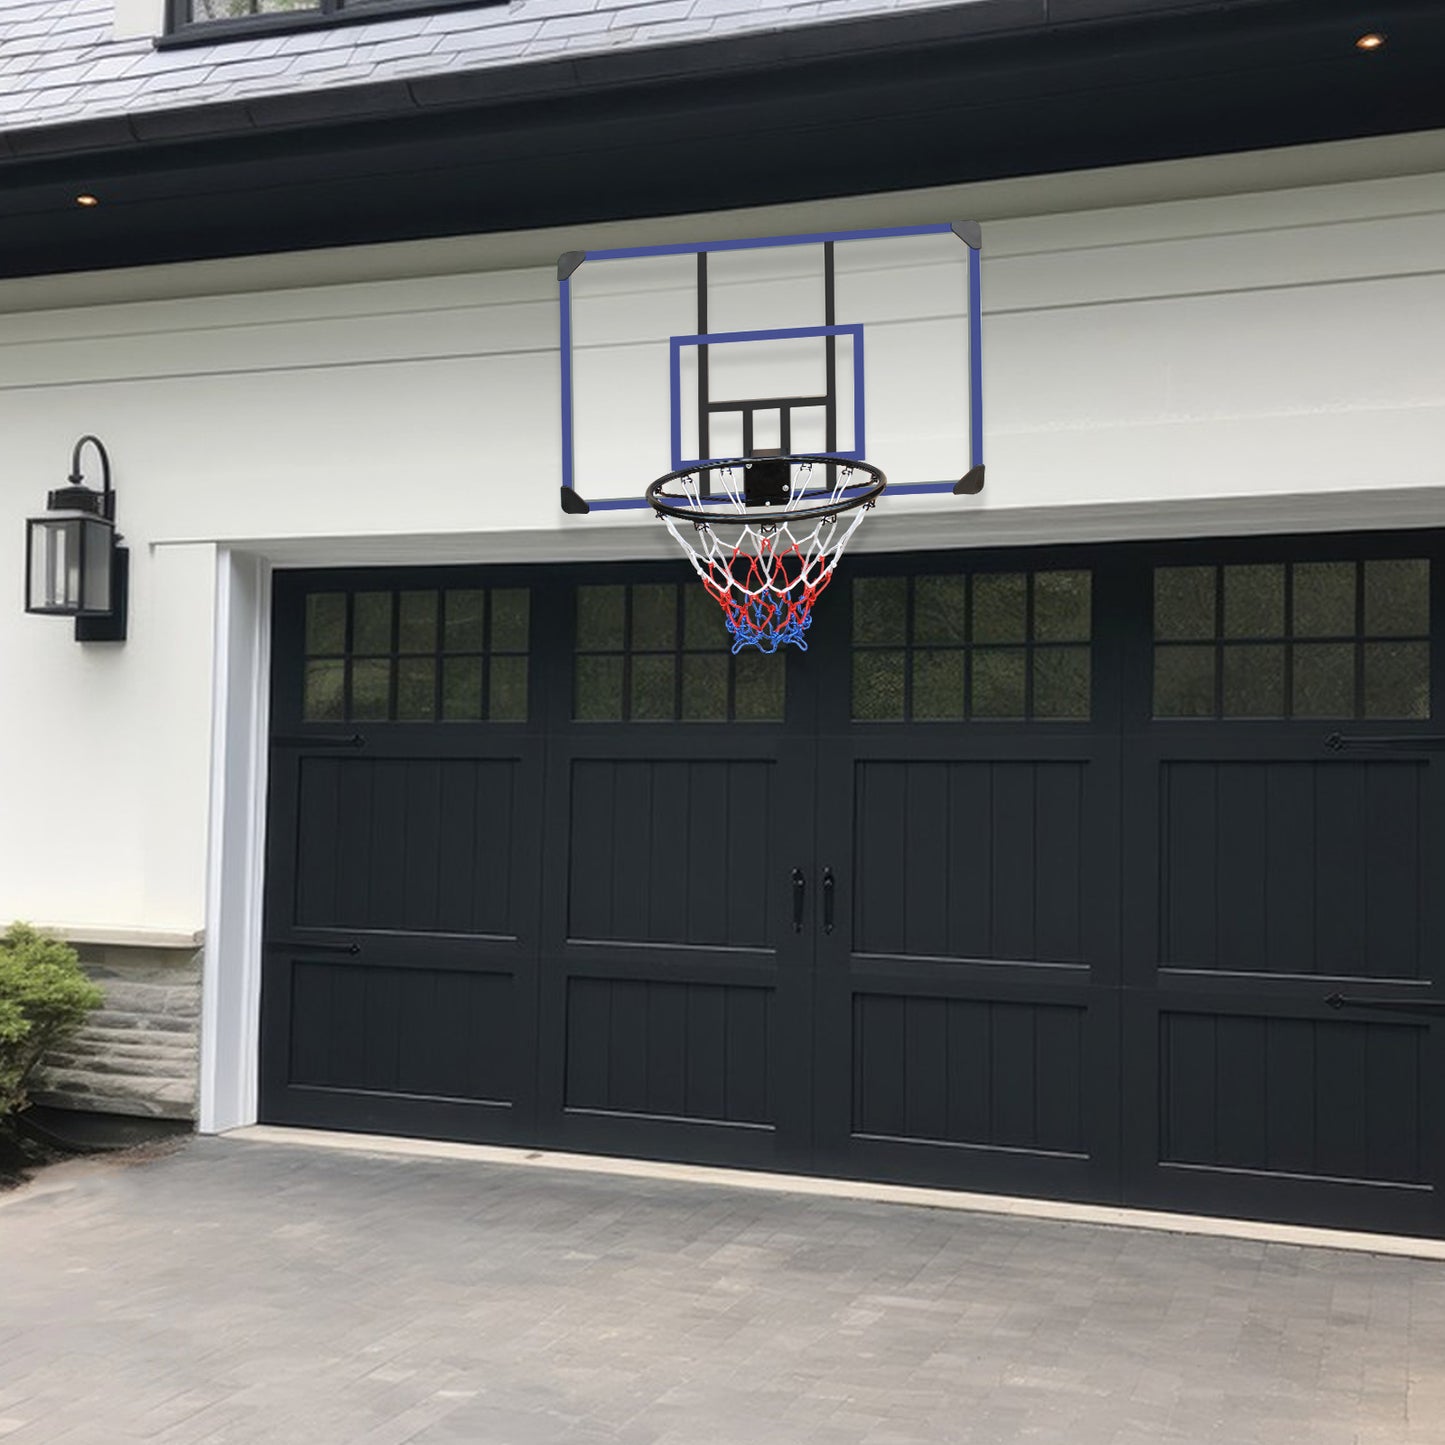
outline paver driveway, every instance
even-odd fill
[[[900,1445],[904,1442],[1269,1445],[1422,1445],[1445,1441],[1445,1264],[1313,1249],[457,1161],[405,1159],[201,1138],[149,1164],[94,1166],[0,1206],[0,1442],[111,1445],[132,1440],[450,1445],[712,1445]]]

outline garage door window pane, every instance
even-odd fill
[[[961,646],[966,642],[966,577],[958,576],[918,577],[915,584],[913,641],[918,644]]]
[[[574,713],[576,719],[588,721],[608,721],[621,720],[623,716],[623,659],[617,656],[580,656],[576,659]]]
[[[1212,717],[1216,711],[1215,688],[1215,648],[1200,646],[1156,647],[1154,663],[1154,715],[1161,718]]]
[[[1367,635],[1379,637],[1428,635],[1429,569],[1427,562],[1417,559],[1386,559],[1366,561],[1364,572],[1364,628]]]
[[[315,660],[308,662],[306,669],[303,708],[303,719],[309,722],[341,721],[345,716],[345,661],[337,660]]]
[[[670,655],[637,655],[632,660],[631,714],[632,720],[645,721],[673,720],[677,713],[677,702],[675,696],[675,658]]]
[[[488,716],[492,721],[525,721],[527,714],[528,659],[521,656],[493,656],[490,666],[490,688]]]
[[[389,654],[392,650],[393,593],[389,592],[360,592],[353,595],[352,649],[354,653],[366,655]]]
[[[615,586],[586,586],[577,588],[577,645],[580,650],[588,651],[598,649],[621,650],[624,645],[624,628],[626,597],[626,587]]]
[[[1025,715],[1025,700],[1027,656],[1023,649],[975,649],[972,659],[972,681],[971,714],[979,718],[1022,719]]]
[[[1223,711],[1226,716],[1235,717],[1279,718],[1285,716],[1285,650],[1283,646],[1263,644],[1251,646],[1229,646],[1223,650]]]
[[[854,612],[854,641],[861,644],[902,645],[907,639],[908,578],[903,577],[857,578],[853,590]]]
[[[690,650],[695,649],[713,650],[731,647],[731,638],[727,632],[722,609],[715,599],[700,584],[684,588],[684,647]]]
[[[435,717],[435,698],[436,666],[433,658],[401,658],[397,665],[397,719],[401,721],[429,721]]]
[[[913,659],[912,717],[924,720],[962,719],[965,715],[965,652],[957,649],[932,649],[915,652]]]
[[[1033,636],[1037,642],[1087,642],[1091,635],[1091,607],[1092,575],[1085,571],[1060,571],[1034,573],[1034,603]]]
[[[1303,718],[1349,717],[1355,714],[1354,647],[1348,644],[1301,644],[1294,647],[1294,715]]]
[[[1282,563],[1261,565],[1227,566],[1223,569],[1224,611],[1224,636],[1231,638],[1280,638],[1285,633],[1285,569]]]
[[[530,590],[523,588],[502,588],[491,591],[491,648],[498,652],[524,652],[528,649],[529,632]]]
[[[1425,719],[1429,717],[1429,646],[1422,642],[1384,642],[1366,644],[1364,648],[1364,716],[1371,718]]]
[[[1293,635],[1297,637],[1352,636],[1356,630],[1356,565],[1351,562],[1326,562],[1322,563],[1298,563],[1293,566]]]
[[[853,660],[853,703],[852,714],[855,719],[874,721],[900,721],[904,719],[904,683],[907,654],[900,650],[855,652]]]
[[[679,597],[678,588],[671,584],[636,586],[632,588],[631,646],[635,649],[645,650],[672,649],[676,646],[677,616]]]
[[[1004,643],[1023,642],[1027,636],[1027,577],[1023,574],[981,574],[973,578],[972,641],[976,643]]]
[[[306,597],[306,651],[309,656],[344,653],[346,649],[346,593],[312,593]]]
[[[475,721],[483,718],[483,660],[479,657],[460,657],[445,659],[443,674],[443,718],[447,721]]]
[[[1154,571],[1154,627],[1156,639],[1179,640],[1211,638],[1215,635],[1216,592],[1217,582],[1215,567],[1161,567]]]
[[[400,593],[399,624],[399,650],[404,653],[433,653],[437,646],[437,594],[432,591],[409,591]]]
[[[1063,720],[1087,720],[1090,715],[1091,668],[1089,651],[1085,646],[1052,649],[1037,649],[1033,656],[1033,711],[1037,718]]]
[[[1225,719],[1428,718],[1430,563],[1418,557],[1160,568],[1155,570],[1154,715],[1159,718],[1214,717]],[[1213,597],[1223,596],[1221,613],[1202,647],[1179,640],[1214,616]]]
[[[486,593],[483,589],[449,589],[445,595],[444,647],[449,652],[481,652],[485,645],[485,615]]]
[[[356,660],[352,667],[351,717],[356,720],[383,721],[390,718],[390,700],[391,664],[389,660]]]

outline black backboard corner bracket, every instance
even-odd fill
[[[975,221],[955,221],[950,224],[953,232],[967,245],[976,250],[982,250],[981,225]]]

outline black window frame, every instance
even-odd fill
[[[193,0],[166,0],[165,33],[154,41],[160,49],[216,43],[228,40],[324,29],[408,16],[420,16],[465,8],[492,9],[510,5],[512,0],[317,0],[315,10],[269,13],[214,20],[192,19]]]

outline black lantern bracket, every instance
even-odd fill
[[[111,578],[112,596],[111,612],[107,615],[78,617],[75,622],[74,637],[77,642],[125,642],[127,634],[129,566],[129,549],[121,544],[117,535],[117,542],[113,549]]]
[[[122,545],[123,537],[117,531],[112,553],[111,576],[111,610],[108,616],[77,617],[75,624],[75,640],[82,642],[121,642],[126,639],[128,607],[129,549]],[[115,520],[115,493],[112,486],[108,453],[99,438],[91,434],[86,434],[78,439],[73,449],[68,489],[85,489],[80,455],[87,443],[93,447],[100,461],[102,482],[101,503],[104,517],[113,524]]]
[[[98,437],[85,433],[74,445],[67,485],[47,493],[48,515],[27,522],[26,607],[30,612],[74,617],[74,638],[81,642],[124,642],[127,632],[129,553],[115,527],[116,500],[107,450]],[[86,486],[81,456],[88,445],[93,449],[101,467],[101,491]],[[57,587],[56,578],[74,566],[74,581]],[[59,534],[72,529],[69,549]],[[41,565],[37,572],[38,549]]]

